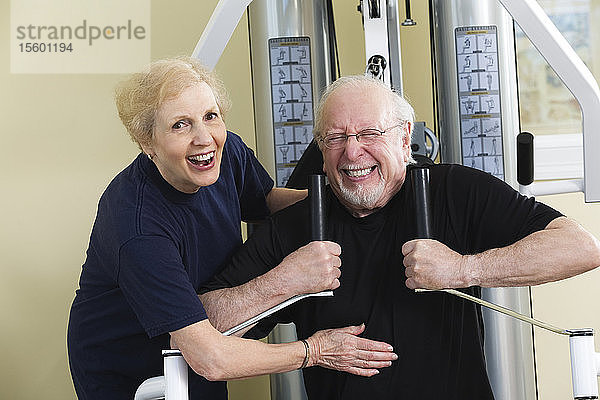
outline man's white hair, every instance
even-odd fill
[[[415,117],[413,108],[404,98],[400,93],[386,85],[386,84],[379,80],[367,75],[352,75],[339,78],[327,87],[321,97],[315,111],[315,125],[313,131],[313,135],[319,146],[322,150],[322,144],[321,140],[326,133],[326,122],[324,119],[324,110],[329,97],[339,89],[349,87],[361,88],[365,89],[364,94],[366,96],[375,95],[368,88],[378,88],[387,95],[387,98],[391,105],[391,120],[400,123],[410,122],[411,132],[413,126]],[[409,163],[414,162],[411,149]],[[410,142],[410,131],[409,134],[409,144]]]

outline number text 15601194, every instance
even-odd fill
[[[65,43],[39,42],[26,42],[24,43],[19,43],[18,45],[21,52],[32,53],[59,53],[72,52],[73,48],[71,43]]]

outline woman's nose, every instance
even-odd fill
[[[207,127],[200,125],[195,128],[192,132],[193,136],[192,141],[193,144],[199,146],[204,146],[212,144],[215,141],[210,131]]]

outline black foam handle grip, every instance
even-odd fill
[[[532,183],[534,179],[534,148],[533,144],[534,136],[528,132],[522,132],[517,135],[517,180],[520,185],[528,185]]]
[[[325,210],[325,189],[326,177],[323,175],[309,175],[308,189],[311,233],[311,240],[325,240],[325,227],[326,223]]]
[[[415,198],[415,212],[417,227],[417,239],[427,239],[432,238],[431,217],[431,208],[429,192],[429,169],[424,167],[418,167],[418,166],[411,169],[411,179],[413,191]]]

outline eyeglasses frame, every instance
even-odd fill
[[[392,126],[382,130],[375,128],[367,128],[360,131],[354,134],[341,133],[329,133],[318,139],[327,149],[332,150],[338,150],[344,148],[347,144],[350,137],[355,137],[358,143],[360,143],[360,139],[362,136],[375,134],[377,131],[377,137],[380,137],[392,130],[396,128],[405,126],[407,121],[402,121],[401,123]],[[345,142],[339,147],[330,147],[328,144],[327,138],[332,136],[336,136],[338,137],[345,136]],[[370,133],[365,133],[368,131]]]

